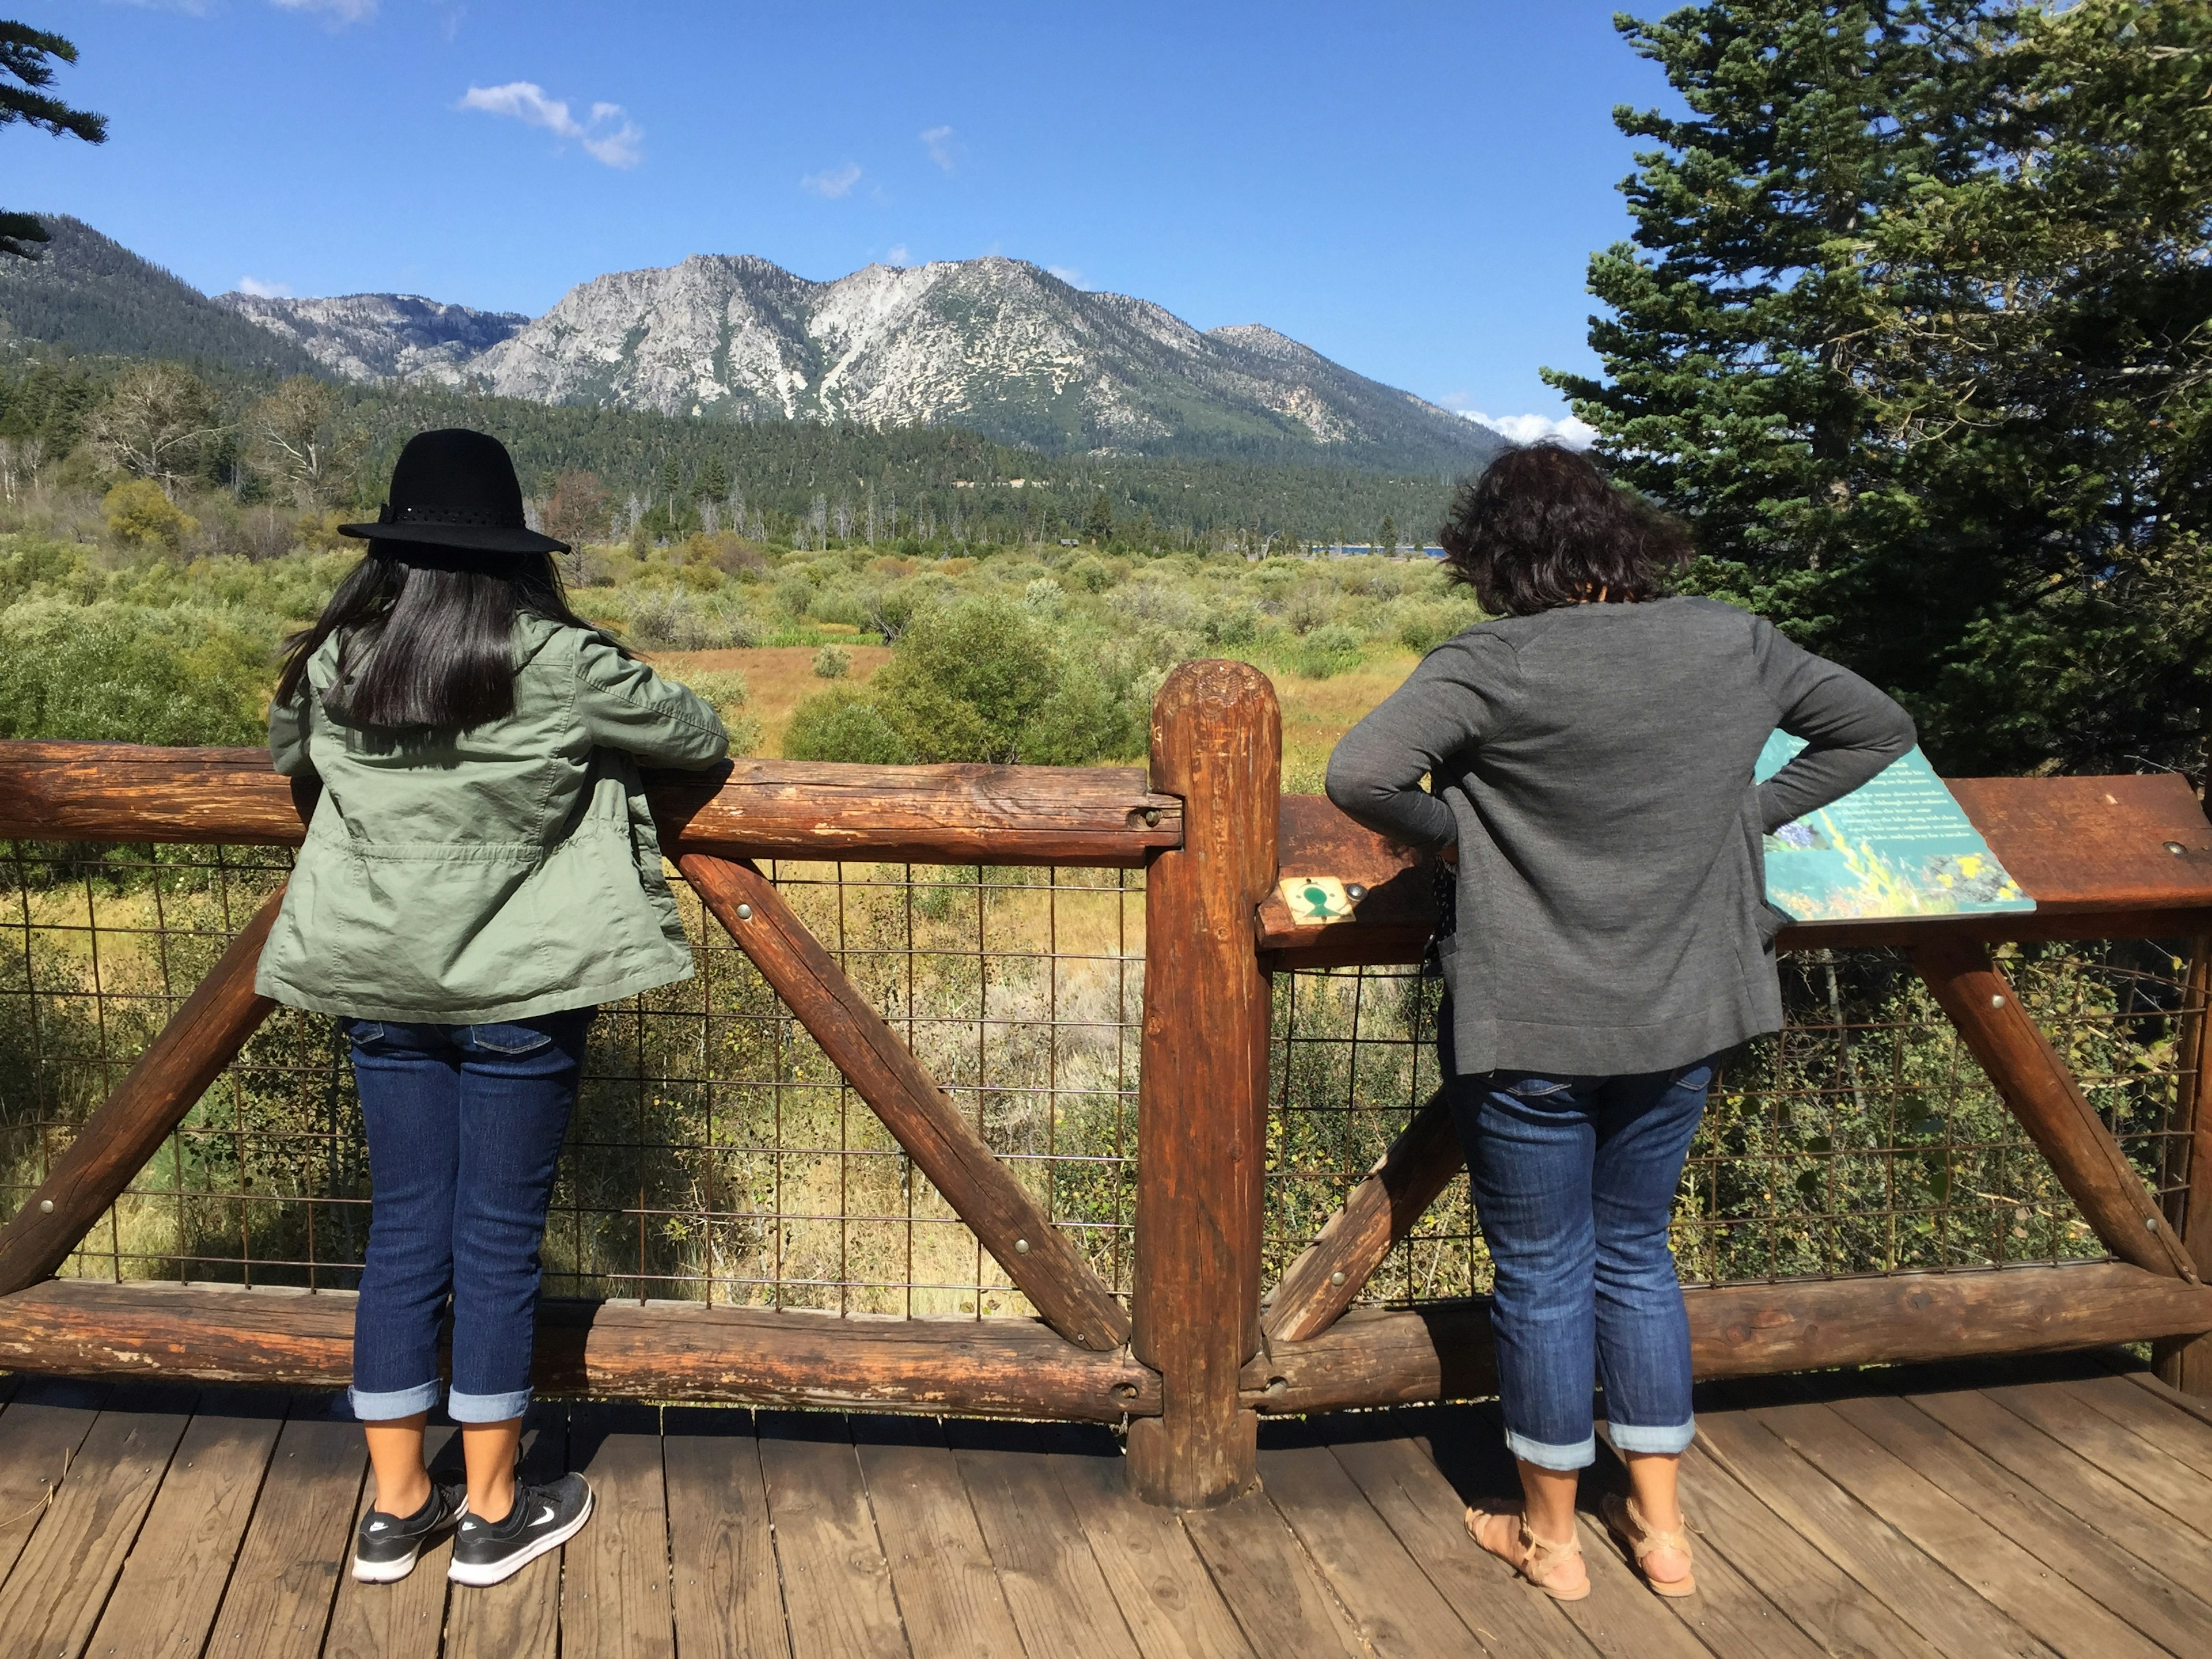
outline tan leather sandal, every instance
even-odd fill
[[[1632,1498],[1608,1492],[1601,1500],[1600,1513],[1609,1532],[1622,1544],[1652,1592],[1667,1598],[1684,1598],[1695,1593],[1694,1574],[1687,1570],[1680,1579],[1662,1580],[1653,1578],[1644,1563],[1656,1551],[1670,1548],[1680,1552],[1686,1565],[1692,1556],[1687,1529],[1667,1530],[1650,1526]]]
[[[1556,1588],[1553,1581],[1565,1564],[1582,1559],[1582,1552],[1578,1536],[1558,1545],[1534,1537],[1524,1515],[1486,1511],[1469,1506],[1465,1515],[1468,1536],[1487,1553],[1497,1554],[1482,1543],[1480,1529],[1485,1520],[1504,1518],[1516,1524],[1519,1559],[1501,1556],[1524,1578],[1557,1601],[1575,1602],[1589,1595],[1591,1588],[1586,1571],[1582,1583],[1571,1589]]]

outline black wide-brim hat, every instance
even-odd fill
[[[524,554],[568,552],[569,544],[528,528],[513,461],[504,446],[492,436],[462,428],[422,432],[407,442],[395,465],[387,499],[376,522],[339,525],[339,533],[374,541],[423,544],[468,550]]]

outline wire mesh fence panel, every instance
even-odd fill
[[[680,879],[677,900],[695,947],[695,977],[600,1011],[544,1241],[549,1294],[678,1299],[890,1315],[1027,1313],[1028,1304]],[[1683,1179],[1674,1243],[1688,1284],[2096,1257],[2103,1250],[1899,953],[1843,951],[1784,958],[1787,1030],[1723,1058]],[[1144,943],[1141,872],[785,863],[768,870],[791,905],[981,1135],[1115,1293],[1130,1288]],[[10,845],[0,950],[0,1218],[10,1215],[289,867],[283,849]],[[359,1106],[336,1021],[279,1009],[88,1236],[64,1271],[80,1275],[351,1288],[364,1259],[371,1182]],[[1265,1252],[1268,1283],[1308,1243],[1438,1084],[1434,1041],[1439,988],[1410,966],[1285,973],[1275,976]],[[2172,945],[2128,943],[2002,947],[2002,966],[2133,1164],[2168,1207],[2187,1180],[2185,1120],[2204,995]],[[1387,1260],[1364,1294],[1399,1303],[1483,1291],[1490,1278],[1479,1221],[1462,1175]]]
[[[1806,952],[1783,958],[1786,1029],[1723,1057],[1684,1172],[1673,1231],[1677,1261],[1686,1285],[2099,1258],[2106,1253],[1899,951]],[[1440,988],[1407,967],[1302,971],[1277,978],[1272,1152],[1266,1247],[1271,1279],[1301,1251],[1437,1085],[1433,1039]],[[2172,945],[2130,942],[1999,947],[2000,965],[2133,1164],[2169,1213],[2187,1179],[2187,1103],[2196,1081],[2191,1031],[2203,1023],[2204,993]],[[1486,1291],[1491,1268],[1463,1173],[1369,1281],[1367,1300],[1403,1301]]]
[[[1019,1294],[679,878],[673,884],[696,952],[693,978],[599,1011],[549,1217],[544,1255],[548,1294],[682,1299],[887,1314],[1027,1313]],[[768,871],[809,927],[1110,1288],[1126,1292],[1133,1209],[1136,1062],[1144,955],[1140,872],[784,864]],[[289,866],[284,851],[209,848],[104,848],[17,844],[0,981],[0,1217],[10,1215]],[[365,1139],[343,1040],[333,1019],[280,1008],[85,1240],[64,1271],[76,1274],[352,1288],[364,1257],[371,1188]]]

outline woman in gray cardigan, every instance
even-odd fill
[[[1668,1237],[1672,1203],[1718,1054],[1783,1024],[1772,941],[1785,917],[1764,900],[1763,836],[1862,785],[1913,745],[1914,726],[1899,705],[1854,673],[1799,649],[1765,621],[1720,603],[1662,595],[1665,577],[1687,557],[1686,533],[1572,451],[1541,444],[1507,453],[1459,495],[1442,537],[1452,571],[1495,617],[1439,647],[1335,748],[1327,781],[1331,799],[1360,823],[1457,864],[1456,905],[1437,942],[1447,996],[1439,1029],[1443,1078],[1495,1271],[1492,1320],[1508,1444],[1518,1461],[1525,1501],[1468,1513],[1474,1540],[1563,1601],[1589,1593],[1573,1522],[1578,1470],[1594,1461],[1592,1381],[1603,1382],[1611,1441],[1627,1460],[1634,1498],[1606,1504],[1606,1519],[1659,1594],[1688,1595],[1694,1582],[1675,1489],[1676,1462],[1693,1436],[1688,1328]],[[1765,785],[1752,781],[1756,756],[1776,727],[1807,740],[1805,750]]]

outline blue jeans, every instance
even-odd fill
[[[1602,1380],[1612,1441],[1624,1452],[1681,1453],[1694,1437],[1689,1331],[1668,1230],[1687,1149],[1698,1123],[1713,1070],[1709,1060],[1669,1072],[1625,1076],[1547,1077],[1512,1072],[1455,1077],[1445,1042],[1446,1094],[1467,1160],[1479,1219],[1494,1264],[1492,1324],[1507,1442],[1515,1456],[1548,1469],[1576,1470],[1594,1462],[1593,1381]]]
[[[359,1419],[382,1422],[430,1409],[439,1400],[439,1334],[450,1295],[453,1327],[449,1413],[458,1423],[494,1423],[520,1416],[528,1405],[543,1234],[561,1147],[575,1098],[586,1036],[594,1011],[583,1008],[510,1024],[452,1026],[344,1020],[368,1141],[374,1206],[356,1320],[350,1405]]]

